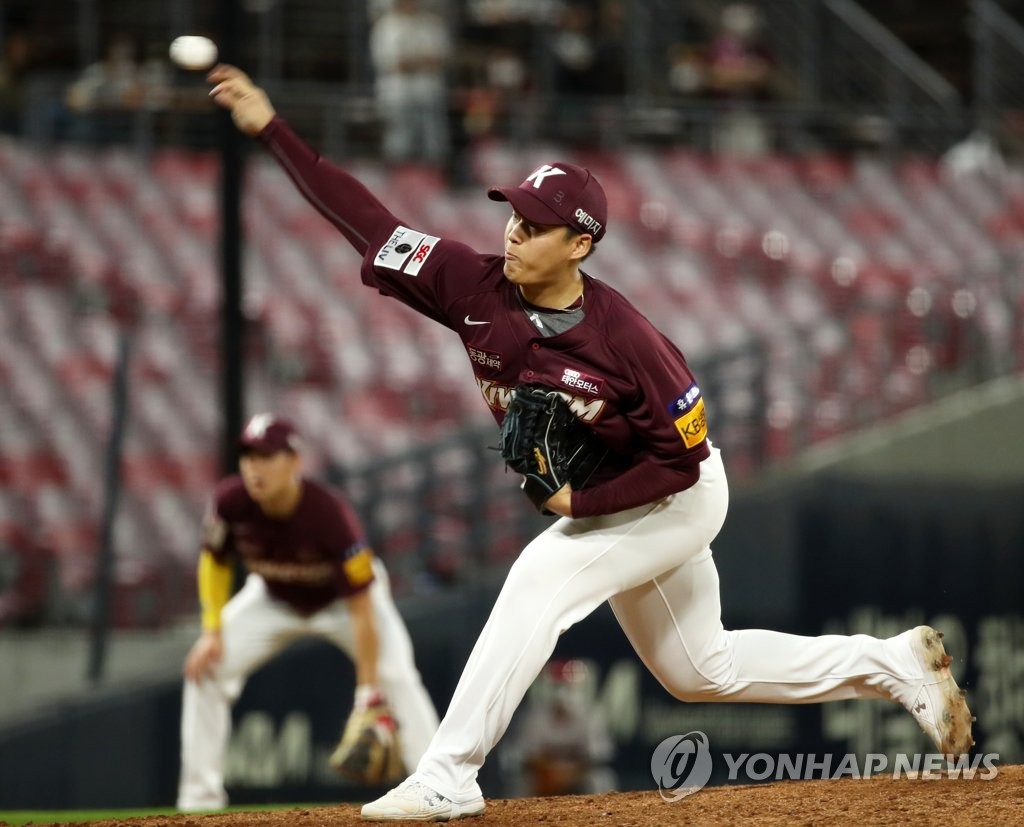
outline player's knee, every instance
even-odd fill
[[[689,702],[697,702],[713,700],[723,695],[727,686],[726,682],[718,678],[693,673],[685,679],[665,688],[678,700]]]
[[[680,700],[693,702],[715,700],[727,694],[735,681],[735,668],[730,647],[717,649],[713,654],[706,654],[696,657],[685,657],[678,662],[672,672],[670,684],[666,684],[666,688],[675,697]]]

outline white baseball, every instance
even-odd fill
[[[171,60],[180,67],[189,70],[202,70],[211,67],[217,58],[218,50],[214,42],[207,37],[194,35],[186,35],[175,38],[171,43],[169,52]]]

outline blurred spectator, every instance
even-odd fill
[[[31,67],[33,58],[33,45],[29,34],[23,30],[15,30],[8,33],[3,44],[2,64],[0,62],[0,131],[20,133],[25,79]]]
[[[747,155],[761,154],[771,149],[767,126],[749,104],[771,100],[777,96],[779,81],[777,64],[773,54],[763,38],[761,17],[757,8],[750,3],[732,3],[723,8],[719,31],[708,46],[705,62],[705,90],[711,97],[731,104],[721,116],[715,128],[714,145],[718,151]]]
[[[553,99],[550,103],[556,139],[576,143],[587,142],[594,134],[591,118],[592,96],[597,93],[597,46],[594,28],[594,16],[588,4],[572,3],[563,8],[549,40],[551,62]]]
[[[671,95],[679,97],[702,97],[708,95],[707,82],[707,56],[712,34],[708,29],[706,19],[683,8],[671,21],[677,40],[668,47],[666,55],[667,64],[666,91]]]
[[[199,88],[200,99],[196,101],[175,91],[173,76],[174,71],[169,59],[165,42],[148,45],[141,60],[135,38],[124,32],[112,35],[103,58],[87,67],[66,89],[64,98],[69,122],[67,132],[71,138],[104,142],[123,140],[134,134],[139,134],[140,124],[147,123],[148,114],[173,108],[188,109],[208,109],[209,103],[204,89]]]
[[[941,167],[944,173],[952,178],[979,173],[995,177],[1006,173],[1006,163],[996,141],[991,134],[982,130],[975,130],[965,138],[946,151],[941,158]]]
[[[122,140],[132,133],[132,114],[144,100],[145,95],[140,76],[134,39],[125,32],[112,35],[102,59],[86,67],[65,90],[65,103],[67,111],[67,135],[76,140],[106,142]]]
[[[150,109],[164,109],[173,102],[173,67],[170,62],[166,46],[162,43],[154,43],[147,47],[145,56],[138,68],[138,80],[144,92],[144,101],[142,105]],[[205,89],[200,88],[205,98]]]
[[[66,94],[66,103],[71,110],[81,112],[109,109],[134,109],[144,100],[144,94],[134,40],[129,34],[119,33],[113,36],[109,43],[104,58],[87,67],[77,79],[69,85]]]
[[[725,7],[721,15],[720,30],[709,45],[706,63],[706,86],[711,96],[731,100],[767,100],[776,97],[777,77],[776,60],[763,38],[761,19],[758,9],[749,3],[732,3]]]
[[[394,0],[390,9],[382,13],[373,25],[370,38],[370,52],[376,75],[377,93],[385,130],[383,148],[385,159],[393,162],[422,161],[444,165],[450,153],[450,139],[448,123],[448,89],[446,65],[451,46],[447,25],[440,16],[425,8],[420,0]]]
[[[608,130],[608,118],[614,115],[625,89],[625,65],[622,39],[623,13],[621,4],[613,0],[607,0],[595,8],[593,4],[574,2],[564,5],[549,40],[551,53],[554,124],[557,130],[556,138],[578,144],[602,140],[616,132]]]
[[[485,50],[479,58],[464,67],[465,75],[457,96],[460,119],[459,127],[463,140],[471,144],[490,137],[516,138],[517,129],[525,125],[521,116],[528,91],[529,78],[526,65],[516,50],[511,46],[499,45]]]
[[[667,81],[669,92],[673,95],[684,97],[698,96],[704,92],[706,84],[706,69],[702,50],[693,44],[683,43],[675,43],[668,50],[668,76]]]
[[[597,48],[593,13],[588,4],[574,3],[566,6],[563,10],[551,39],[551,46],[555,64],[555,88],[559,93],[567,95],[578,95],[591,93],[597,87]]]
[[[506,750],[505,761],[516,765],[521,775],[518,787],[513,788],[512,795],[537,796],[601,793],[615,789],[617,782],[616,774],[610,765],[614,752],[614,743],[600,709],[592,703],[592,686],[586,664],[579,660],[551,660],[532,689],[520,722]]]

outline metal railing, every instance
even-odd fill
[[[974,44],[974,115],[976,126],[985,133],[1002,136],[1021,142],[1022,124],[1013,122],[1024,111],[1024,90],[1021,85],[1021,78],[1024,74],[1024,27],[993,0],[974,0],[971,5],[972,15],[972,33]]]
[[[799,98],[814,112],[819,128],[859,143],[942,151],[962,136],[969,122],[958,90],[853,0],[774,0],[761,4],[767,26],[797,83]]]

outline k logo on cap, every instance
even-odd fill
[[[534,189],[540,189],[541,185],[546,177],[556,175],[565,175],[566,171],[553,166],[545,164],[529,175],[524,182],[533,182]]]

